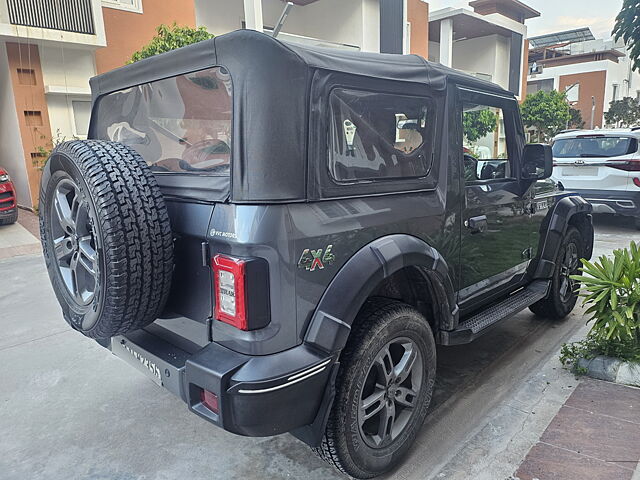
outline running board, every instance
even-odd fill
[[[500,302],[466,319],[453,331],[441,331],[439,336],[440,344],[445,345],[455,345],[466,344],[471,342],[491,329],[503,320],[512,316],[524,310],[534,303],[546,297],[551,282],[547,280],[539,280],[533,282],[526,287],[514,293]]]

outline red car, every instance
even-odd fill
[[[18,211],[15,187],[8,174],[4,168],[0,167],[0,225],[5,225],[15,223],[18,217]]]

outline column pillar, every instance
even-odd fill
[[[244,0],[244,6],[245,20],[246,28],[258,31],[263,33],[264,27],[263,22],[262,5],[261,0]]]
[[[440,63],[445,66],[452,67],[453,35],[454,34],[453,27],[453,20],[449,18],[441,21],[440,28]]]

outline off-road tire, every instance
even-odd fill
[[[15,212],[11,215],[7,217],[0,219],[0,225],[9,225],[14,223],[17,222],[18,218],[18,209],[16,208]]]
[[[75,329],[92,338],[107,338],[146,326],[156,319],[164,307],[169,293],[173,266],[173,242],[169,219],[162,195],[154,176],[140,155],[130,148],[120,143],[90,140],[65,142],[53,151],[43,170],[40,198],[40,229],[45,261],[54,291],[61,306],[65,320]],[[63,278],[59,259],[62,255],[54,249],[53,227],[58,236],[56,245],[60,245],[60,225],[65,233],[66,223],[55,223],[56,219],[73,217],[74,205],[86,212],[84,226],[91,233],[93,275],[95,292],[88,305],[78,301],[83,299],[69,288],[69,274]],[[60,184],[77,186],[69,195],[79,201],[71,201],[71,214],[61,217],[54,209],[66,200],[66,196],[60,196]],[[78,285],[77,273],[70,278],[75,278],[71,285]],[[79,235],[75,232],[75,244],[80,244]],[[77,246],[72,256],[80,256]]]
[[[577,289],[580,285],[574,282],[573,287],[573,291],[569,298],[563,301],[561,297],[560,291],[562,276],[562,260],[565,256],[569,244],[573,243],[577,246],[578,262],[571,274],[574,275],[579,274],[580,259],[584,257],[585,248],[584,241],[578,229],[574,227],[569,227],[564,236],[555,260],[555,266],[552,278],[549,294],[543,299],[530,306],[530,310],[535,314],[541,317],[557,320],[563,319],[572,311],[576,304],[578,297]]]
[[[349,339],[340,357],[340,368],[336,378],[336,394],[322,441],[314,450],[317,455],[340,471],[355,478],[371,478],[388,471],[399,463],[415,439],[424,421],[432,396],[436,370],[436,350],[432,331],[428,323],[420,313],[409,305],[393,300],[374,298],[365,304],[354,323]],[[422,358],[423,379],[411,419],[391,445],[378,450],[371,448],[365,443],[358,426],[357,413],[360,403],[360,397],[367,372],[380,349],[390,340],[407,336],[417,345]]]

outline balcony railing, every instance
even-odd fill
[[[18,25],[94,35],[95,31],[91,0],[6,0],[9,16],[9,22],[14,25]]]

